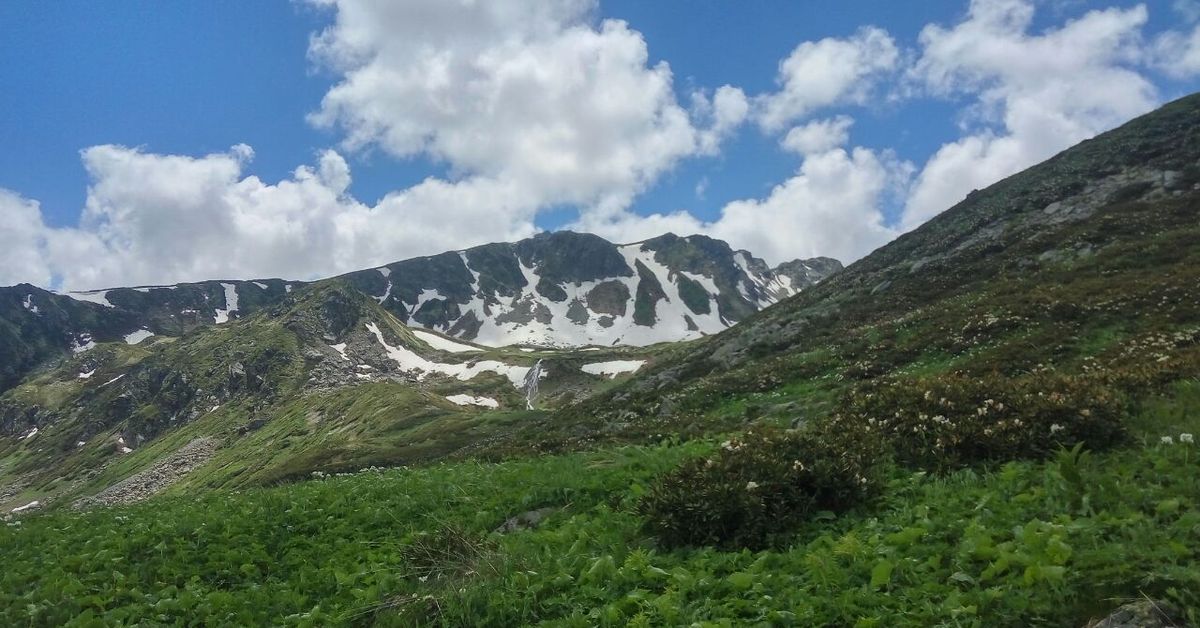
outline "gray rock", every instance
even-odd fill
[[[1180,610],[1169,603],[1149,600],[1141,600],[1118,607],[1108,617],[1089,624],[1087,628],[1184,628],[1188,626]]]
[[[525,512],[509,518],[494,531],[503,534],[536,527],[548,516],[559,510],[557,507],[545,507]]]

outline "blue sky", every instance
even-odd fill
[[[29,249],[0,255],[0,283],[21,280],[80,288],[127,282],[203,279],[206,274],[311,276],[553,228],[589,229],[615,239],[641,238],[659,229],[706,231],[775,261],[822,253],[853,259],[929,216],[920,204],[950,204],[961,190],[937,190],[926,179],[970,168],[983,184],[1163,102],[1197,90],[1195,3],[988,0],[919,2],[575,2],[548,18],[521,2],[503,3],[505,15],[481,18],[466,8],[423,30],[414,20],[425,4],[397,18],[369,0],[343,0],[334,7],[295,2],[0,3],[0,185],[8,199],[8,235]],[[595,34],[600,57],[643,48],[648,60],[588,79],[602,82],[562,96],[561,102],[608,93],[604,81],[641,80],[669,66],[667,90],[640,112],[622,112],[613,133],[650,146],[673,142],[660,158],[613,157],[612,172],[591,180],[586,172],[563,173],[579,187],[566,191],[541,184],[553,169],[543,162],[513,166],[522,160],[608,159],[620,147],[587,145],[549,153],[533,153],[505,142],[475,150],[453,134],[493,127],[430,109],[413,115],[405,107],[422,88],[419,79],[405,91],[361,85],[332,109],[321,100],[359,72],[425,72],[429,67],[404,67],[404,55],[386,52],[392,37],[459,56],[470,72],[481,72],[477,59],[517,53],[506,43],[514,33],[533,50],[565,50],[554,85],[587,72],[571,68],[578,33]],[[219,179],[232,187],[252,176],[272,193],[302,165],[324,172],[326,151],[336,151],[329,168],[348,171],[349,187],[282,209],[231,203],[231,217],[258,210],[294,227],[272,256],[232,255],[219,247],[181,246],[189,231],[155,231],[152,225],[171,221],[233,229],[226,217],[192,220],[229,196],[203,197]],[[877,27],[895,58],[846,84],[830,98],[791,108],[782,125],[766,128],[760,111],[787,89],[779,64],[806,42],[846,42],[847,50],[868,45],[863,28]],[[1114,105],[1099,114],[1066,105],[1053,116],[1066,120],[1059,143],[1033,146],[1010,116],[1060,82],[1091,71],[1120,75],[1081,98]],[[1088,51],[1085,57],[1034,80],[1004,76],[1003,63],[953,47],[992,37],[1032,52],[1040,45]],[[694,98],[711,98],[722,85],[735,89],[748,106],[707,150],[679,137],[712,127]],[[1010,138],[1023,158],[946,164],[944,171],[927,167],[940,148]],[[838,116],[852,120],[844,140],[803,153],[780,146],[787,130]],[[363,59],[343,48],[354,38],[353,12],[375,28]],[[495,117],[495,130],[520,140],[546,128],[522,129],[520,113]],[[869,198],[852,198],[818,176],[838,177],[850,188],[866,170]],[[810,211],[866,216],[860,235],[857,221],[818,228],[830,219],[791,216]],[[483,24],[498,31],[492,49],[457,35]],[[324,57],[313,51],[312,36],[338,24],[330,39],[340,51]],[[478,190],[428,192],[420,185],[429,178],[449,186],[479,180]],[[677,110],[690,117],[690,129],[666,132],[661,117]],[[919,35],[932,24],[942,28],[946,49],[940,53]],[[332,216],[352,201],[358,214],[326,220],[317,207],[327,203]],[[150,177],[157,196],[137,197],[137,177]],[[431,142],[387,135],[415,125]],[[385,211],[412,213],[412,223],[396,219],[368,224]],[[1086,29],[1120,31],[1114,40],[1089,39]],[[130,155],[146,158],[136,172],[119,170]],[[288,248],[321,258],[313,263],[287,257]],[[89,274],[72,268],[94,255],[99,261]],[[322,227],[350,233],[339,239],[312,234]],[[171,170],[169,155],[201,161]],[[572,115],[547,128],[571,134]],[[461,97],[447,90],[443,105],[453,110]],[[822,88],[799,76],[802,95]],[[91,174],[80,151],[113,146],[91,154]],[[219,243],[245,234],[238,230],[210,240]],[[622,33],[607,28],[613,19],[627,23]],[[949,41],[957,26],[968,43]],[[538,89],[520,96],[537,106]],[[351,223],[379,239],[349,232]],[[239,143],[254,150],[230,157]],[[324,124],[313,117],[324,109],[331,114]],[[387,228],[403,230],[389,244]],[[489,76],[506,93],[514,87]],[[89,201],[99,209],[81,216]]]

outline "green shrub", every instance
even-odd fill
[[[880,458],[877,441],[856,442],[839,435],[816,430],[792,431],[767,430],[747,433],[744,437],[726,440],[712,456],[685,461],[681,466],[659,478],[638,503],[638,512],[644,519],[645,529],[666,546],[707,545],[758,548],[768,545],[774,535],[787,531],[821,511],[842,511],[862,502],[875,491],[880,482],[877,462]]]
[[[1061,448],[1084,442],[1088,448],[1099,449],[1114,445],[1124,434],[1122,419],[1127,407],[1123,396],[1096,377],[1059,374],[1043,371],[1015,378],[996,375],[980,379],[957,374],[872,381],[848,393],[827,429],[862,434],[864,438],[884,438],[900,464],[931,470],[956,468],[980,462],[1048,457]]]

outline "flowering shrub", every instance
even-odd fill
[[[996,376],[979,379],[951,373],[934,377],[877,380],[857,388],[846,396],[829,429],[861,433],[865,438],[882,437],[889,445],[899,463],[926,469],[944,469],[958,467],[981,461],[1047,457],[1060,448],[1083,442],[1092,450],[1110,446],[1124,435],[1121,418],[1126,408],[1123,397],[1095,377],[1063,375],[1042,371],[1016,378]]]
[[[666,546],[715,545],[758,548],[769,544],[772,535],[785,531],[820,511],[842,511],[861,502],[875,491],[880,482],[878,475],[879,448],[877,442],[856,442],[841,435],[818,430],[795,432],[760,430],[724,442],[714,455],[685,462],[680,467],[660,478],[639,501],[638,510],[645,520],[645,528]]]

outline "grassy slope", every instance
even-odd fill
[[[1200,383],[1192,382],[1144,405],[1134,422],[1135,443],[1125,450],[1043,463],[1018,462],[939,477],[896,471],[882,501],[834,520],[813,522],[788,547],[762,552],[724,552],[708,549],[657,552],[630,511],[644,484],[685,456],[703,453],[707,443],[630,447],[488,464],[465,462],[361,474],[236,493],[216,492],[76,515],[56,512],[0,529],[6,568],[0,576],[0,618],[10,625],[133,621],[321,625],[353,623],[476,625],[648,625],[768,623],[774,625],[1077,625],[1114,607],[1114,598],[1167,595],[1200,611],[1199,537],[1200,453],[1194,446],[1159,444],[1160,436],[1200,432]],[[538,529],[502,535],[489,532],[511,514],[545,506],[560,508]]]
[[[438,355],[370,299],[329,280],[299,289],[278,307],[243,320],[198,330],[179,338],[160,338],[137,345],[107,344],[73,358],[0,396],[0,416],[38,412],[36,439],[0,438],[0,487],[16,480],[24,490],[0,499],[0,511],[37,500],[62,505],[80,496],[92,494],[148,467],[197,438],[210,437],[221,441],[215,457],[171,490],[176,493],[195,489],[268,484],[307,475],[311,470],[338,471],[372,466],[427,462],[486,442],[538,414],[524,411],[524,394],[504,378],[488,372],[469,381],[431,377],[419,383],[398,377],[362,383],[351,376],[337,385],[307,386],[317,368],[352,368],[329,350],[327,337],[367,339],[359,349],[380,351],[363,324],[375,320],[394,343],[402,343],[437,359],[452,361],[485,359],[528,365],[543,358],[551,375],[542,383],[539,405],[557,404],[613,385],[613,381],[579,372],[580,364],[616,359],[651,358],[666,348],[606,349],[585,352],[523,351],[514,348],[492,349],[476,354]],[[443,397],[463,393],[490,397],[503,403],[501,412],[455,405]],[[381,354],[358,358],[374,361],[374,374],[395,366]],[[134,448],[132,453],[120,456],[116,439],[123,436]],[[323,365],[311,358],[313,350],[324,351]],[[253,421],[262,427],[245,430]],[[86,381],[77,374],[91,371]]]
[[[755,315],[723,333],[679,349],[627,382],[515,433],[502,451],[553,450],[583,446],[599,441],[632,442],[660,433],[703,434],[716,429],[736,429],[759,420],[789,423],[822,416],[834,400],[857,383],[886,375],[936,373],[954,369],[979,377],[1025,373],[1047,363],[1064,372],[1080,372],[1087,358],[1118,360],[1122,344],[1153,333],[1195,329],[1200,322],[1200,165],[1200,95],[1176,102],[973,195],[919,229],[905,235],[815,287]],[[1142,185],[1136,182],[1090,199],[1088,189],[1105,178],[1132,170],[1177,172],[1170,190],[1150,197],[1139,196]],[[1092,213],[1061,221],[1043,210],[1051,203],[1083,197]]]

